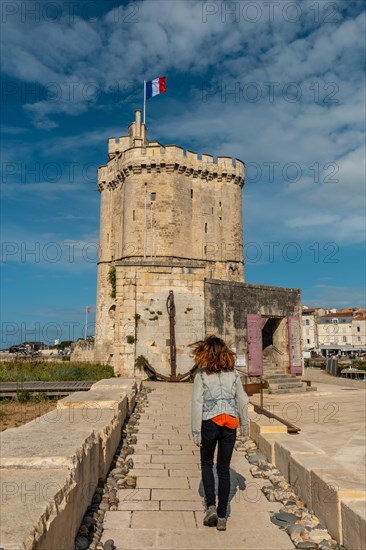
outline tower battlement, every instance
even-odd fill
[[[243,161],[227,156],[218,156],[216,162],[212,155],[199,153],[174,145],[162,145],[156,141],[148,142],[146,135],[146,127],[141,121],[141,112],[137,110],[135,122],[130,125],[128,135],[117,138],[113,137],[108,139],[108,165],[101,166],[98,171],[99,190],[103,189],[110,184],[112,188],[116,186],[116,174],[118,174],[118,180],[122,183],[127,175],[155,172],[176,172],[209,181],[214,180],[232,182],[243,188],[245,180],[245,165]]]

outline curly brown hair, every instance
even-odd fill
[[[211,335],[202,340],[196,342],[189,345],[193,350],[193,354],[196,366],[204,369],[207,374],[217,373],[221,371],[229,371],[234,369],[235,359],[235,355],[229,348],[225,342],[220,338],[214,335]]]

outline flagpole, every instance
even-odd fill
[[[146,80],[144,80],[144,99],[143,116],[143,124],[146,124]]]
[[[87,323],[88,311],[88,307],[86,307],[86,313],[85,328],[85,338],[84,338],[86,342],[87,334]]]

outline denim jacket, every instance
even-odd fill
[[[224,413],[239,418],[240,429],[242,435],[247,435],[248,431],[248,427],[247,406],[249,401],[248,397],[243,388],[240,377],[236,371],[222,371],[218,373],[206,374],[205,370],[199,369],[194,379],[192,399],[192,434],[194,443],[201,444],[201,426],[203,420],[207,420]]]

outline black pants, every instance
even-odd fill
[[[217,465],[218,485],[218,505],[217,509],[218,517],[225,518],[230,491],[230,463],[236,438],[236,429],[230,429],[226,427],[219,426],[212,420],[202,421],[201,443],[200,452],[201,459],[202,479],[207,507],[214,506],[216,502],[215,491],[215,484],[213,472],[213,462],[216,445],[218,443]]]

